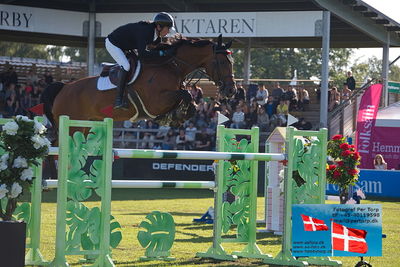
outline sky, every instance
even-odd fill
[[[363,0],[364,2],[378,10],[382,13],[399,23],[400,23],[400,0]],[[352,59],[353,61],[358,60],[362,62],[367,60],[365,59],[375,56],[381,60],[383,52],[381,48],[363,48],[361,49],[357,49]],[[391,61],[395,59],[396,57],[400,56],[400,48],[390,48],[389,55],[389,60]],[[400,66],[400,60],[395,63]]]

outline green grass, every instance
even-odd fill
[[[213,203],[213,196],[211,191],[207,190],[159,189],[113,189],[112,213],[122,226],[123,238],[118,248],[113,250],[113,258],[116,266],[193,266],[197,265],[206,266],[265,266],[260,259],[240,259],[235,262],[223,262],[194,258],[196,252],[206,251],[211,245],[212,239],[212,225],[196,224],[192,223],[192,219],[200,217]],[[177,260],[173,262],[161,262],[157,261],[145,262],[138,261],[139,257],[144,255],[144,250],[140,246],[137,240],[138,226],[140,222],[144,220],[146,215],[155,210],[168,212],[173,215],[176,225],[176,233],[175,242],[171,250],[172,254]],[[363,201],[363,204],[383,204],[383,232],[388,236],[383,241],[383,257],[366,258],[373,266],[396,267],[400,266],[400,202],[388,201]],[[53,259],[55,246],[56,190],[44,194],[42,209],[42,229],[41,251],[47,260]],[[275,256],[280,250],[281,237],[265,233],[258,233],[257,237],[259,246],[263,252]],[[354,266],[358,259],[354,257],[334,257],[334,259],[342,261],[344,266]],[[264,211],[264,198],[258,197],[258,218],[262,219]],[[224,248],[229,252],[239,250],[243,245],[224,243]],[[71,256],[67,259],[72,266],[80,266],[78,257]],[[86,206],[96,206],[99,202],[87,202]]]

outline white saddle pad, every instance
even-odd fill
[[[109,76],[105,76],[107,77],[99,77],[97,83],[97,89],[101,91],[113,89],[117,87],[118,86],[114,84],[110,81]],[[132,78],[128,83],[128,85],[133,83],[137,78],[140,72],[141,67],[141,63],[139,60],[137,63],[137,66],[134,74]]]

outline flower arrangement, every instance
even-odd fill
[[[8,122],[3,126],[3,129],[0,135],[0,218],[4,221],[8,221],[12,219],[12,215],[16,208],[17,200],[32,183],[34,178],[33,166],[37,166],[40,159],[43,159],[48,153],[51,143],[45,136],[47,130],[45,126],[36,120],[32,120],[25,116],[18,115],[12,121]]]
[[[350,185],[354,185],[358,180],[359,175],[359,171],[357,167],[360,163],[361,156],[356,150],[354,145],[351,145],[347,142],[346,142],[344,137],[340,135],[335,135],[328,143],[327,150],[327,154],[334,160],[329,164],[327,166],[327,180],[329,183],[338,185],[340,189],[341,194],[340,195],[341,203],[345,203],[347,200],[347,189]]]

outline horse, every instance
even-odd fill
[[[111,115],[103,110],[112,109],[112,105],[116,95],[116,88],[100,92],[97,88],[97,82],[100,76],[91,76],[66,84],[60,82],[49,85],[44,91],[41,99],[44,106],[44,113],[56,132],[58,128],[58,119],[60,115],[67,115],[74,120],[102,120],[106,117],[110,117],[117,121],[129,120],[134,121],[147,118],[153,119],[160,124],[178,127],[186,120],[193,116],[195,112],[195,108],[192,97],[188,91],[183,89],[183,83],[188,75],[195,71],[202,71],[218,86],[221,97],[228,98],[236,94],[236,86],[233,73],[233,63],[229,51],[232,41],[226,44],[222,44],[222,35],[219,35],[217,42],[203,39],[191,38],[177,38],[169,43],[162,43],[153,49],[161,50],[170,49],[176,51],[172,56],[141,60],[141,70],[139,76],[133,83],[128,85],[126,89],[130,107],[126,110],[113,110]]]

